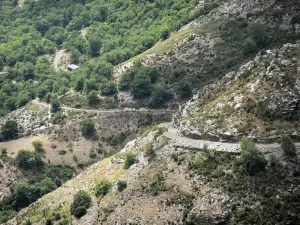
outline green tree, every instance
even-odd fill
[[[245,170],[246,173],[251,176],[255,175],[262,171],[264,171],[267,164],[267,162],[266,160],[259,151],[254,142],[245,138],[244,137],[241,141],[240,148],[241,148],[243,164],[244,164]]]
[[[0,73],[2,71],[4,67],[4,63],[1,56],[0,57]]]
[[[82,91],[84,87],[84,77],[80,77],[76,82],[75,90],[78,91]]]
[[[164,28],[161,30],[160,37],[162,40],[166,40],[170,35],[170,30],[168,28]]]
[[[125,181],[118,181],[117,184],[117,188],[119,192],[121,192],[126,189],[127,185],[127,182]]]
[[[28,150],[19,150],[19,151],[16,158],[15,157],[15,162],[18,167],[25,169],[33,169],[38,167],[44,164],[42,162],[40,157],[36,154],[35,153]]]
[[[163,107],[165,102],[171,99],[172,98],[172,94],[167,88],[163,86],[159,86],[159,87],[154,88],[151,94],[151,106],[155,108]]]
[[[100,98],[98,96],[98,92],[94,90],[93,90],[89,92],[88,97],[88,101],[89,105],[94,106],[99,104],[100,102]]]
[[[51,104],[51,112],[54,113],[55,113],[61,110],[61,107],[59,101],[56,99],[54,99]]]
[[[250,38],[248,38],[244,41],[243,46],[244,55],[245,53],[246,55],[251,53],[255,53],[257,50],[258,49],[256,44],[254,40]]]
[[[191,97],[192,93],[192,88],[190,84],[186,81],[182,82],[180,82],[180,83],[176,85],[175,90],[178,95],[182,98],[184,98]]]
[[[87,138],[94,136],[96,132],[95,125],[94,121],[91,119],[86,119],[82,122],[81,129],[82,135]]]
[[[71,205],[71,214],[79,218],[86,214],[86,210],[91,206],[92,200],[88,193],[84,191],[80,190],[82,191],[77,192],[74,197],[73,201]]]
[[[296,147],[292,140],[289,136],[282,136],[281,141],[281,149],[284,151],[285,155],[290,156],[296,156]]]
[[[149,76],[145,74],[139,73],[134,78],[133,84],[132,91],[131,93],[134,98],[143,98],[148,97],[151,93],[152,86],[151,85],[151,80]]]
[[[13,139],[18,136],[19,132],[19,130],[17,122],[9,120],[8,121],[7,120],[3,126],[2,125],[1,132],[1,136],[3,140],[9,140]]]
[[[115,83],[116,82],[110,81],[105,83],[104,83],[101,85],[100,86],[101,94],[104,95],[111,95],[117,93],[117,87]]]
[[[95,193],[96,197],[101,197],[101,198],[105,196],[108,193],[112,186],[112,184],[109,180],[105,179],[102,180],[96,184],[95,189]]]
[[[45,149],[44,149],[42,141],[38,140],[36,140],[32,142],[32,144],[36,152],[40,153],[45,151]]]
[[[136,154],[134,153],[128,153],[125,158],[124,167],[124,169],[128,169],[132,166],[131,165],[135,164],[137,160],[136,158]]]

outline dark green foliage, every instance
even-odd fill
[[[243,138],[241,142],[241,146],[242,158],[245,170],[246,173],[251,176],[258,174],[260,172],[264,171],[267,164],[267,162],[266,160],[259,151],[254,142],[245,138]]]
[[[104,83],[101,85],[100,86],[101,94],[104,95],[112,95],[116,93],[117,93],[117,88],[116,84],[112,81]]]
[[[55,113],[61,110],[61,107],[59,101],[56,99],[54,99],[51,104],[51,112],[54,113]]]
[[[78,218],[80,218],[86,214],[87,212],[87,210],[85,206],[80,206],[76,208],[74,212],[74,216]]]
[[[3,125],[1,129],[1,133],[0,140],[2,139],[5,140],[9,140],[13,139],[18,136],[19,131],[17,122],[13,121],[9,121],[11,120],[7,121],[6,121],[4,125]]]
[[[45,151],[45,149],[44,149],[42,141],[36,140],[37,141],[33,141],[32,144],[36,152],[41,153]]]
[[[89,156],[91,159],[95,159],[97,156],[95,152],[93,151],[91,151]]]
[[[176,94],[177,94],[182,98],[186,98],[191,97],[192,93],[192,88],[191,84],[185,81],[183,82],[181,82],[176,85],[175,90]]]
[[[124,168],[125,169],[129,169],[131,165],[135,164],[137,162],[136,155],[135,153],[127,153],[125,157]]]
[[[103,179],[105,180],[102,180],[96,184],[95,189],[95,193],[96,197],[101,197],[101,198],[105,196],[110,190],[112,186],[112,184],[109,180]]]
[[[169,29],[167,28],[163,28],[160,34],[160,38],[163,40],[165,40],[169,37],[170,33]]]
[[[60,180],[66,181],[72,178],[73,177],[74,169],[73,167],[66,165],[50,165],[52,164],[48,165],[47,166],[45,169],[45,175],[53,180],[54,180],[57,178],[62,179]]]
[[[284,151],[285,155],[290,156],[296,156],[296,149],[295,145],[292,140],[289,136],[282,136],[281,141],[281,149]]]
[[[92,200],[88,193],[84,191],[80,191],[75,194],[73,201],[71,205],[71,214],[79,218],[86,214],[86,210],[91,206]]]
[[[34,169],[39,167],[43,165],[43,162],[42,162],[40,157],[34,152],[32,152],[28,150],[19,150],[17,157],[15,158],[15,162],[18,167],[25,169]]]
[[[92,137],[94,136],[96,132],[95,128],[95,124],[93,120],[91,119],[86,119],[82,122],[81,127],[81,131],[83,136],[87,138]]]
[[[19,209],[27,206],[41,197],[46,194],[56,189],[56,184],[49,178],[45,178],[45,179],[41,181],[34,184],[21,183],[17,183],[13,188],[13,206],[15,209]]]
[[[1,151],[1,157],[6,157],[7,155],[7,149],[6,148],[2,148]]]
[[[152,67],[144,66],[144,65],[140,63],[136,63],[133,67],[125,72],[122,76],[120,80],[118,85],[120,90],[126,90],[132,88],[132,95],[137,98],[143,98],[149,96],[151,92],[152,87],[151,83],[155,82],[159,74],[159,72],[156,68]]]
[[[6,224],[4,223],[11,219],[15,216],[16,216],[17,212],[12,209],[12,208],[0,206],[0,224]]]
[[[165,87],[164,86],[161,86],[154,88],[151,94],[151,106],[154,108],[158,108],[166,106],[164,105],[166,101],[170,100],[173,96],[172,97],[172,92]]]
[[[246,55],[251,53],[255,53],[257,50],[258,49],[256,44],[254,40],[250,38],[247,38],[243,44],[243,48],[244,52]]]
[[[17,107],[23,106],[35,97],[30,94],[36,94],[39,98],[50,101],[49,96],[60,95],[65,93],[72,88],[78,91],[83,91],[83,81],[85,81],[84,91],[98,90],[98,85],[112,81],[111,73],[102,72],[103,63],[112,66],[125,61],[147,50],[162,38],[166,39],[171,32],[178,29],[201,14],[198,9],[194,10],[196,5],[194,1],[174,0],[167,2],[145,1],[136,1],[132,0],[121,2],[117,0],[109,1],[102,0],[94,1],[26,1],[22,7],[15,7],[17,0],[7,1],[1,1],[0,30],[0,38],[1,42],[0,53],[0,72],[5,66],[10,73],[0,78],[1,88],[0,93],[7,102],[0,105],[0,115],[6,114]],[[47,55],[53,54],[59,48],[65,48],[70,53],[72,62],[81,65],[79,70],[70,72],[54,71]],[[13,85],[11,81],[17,81],[19,85]],[[114,93],[115,89],[107,93]],[[98,57],[95,61],[93,57]]]
[[[126,189],[127,185],[127,182],[125,181],[118,181],[117,184],[117,188],[119,192],[121,192]]]
[[[140,73],[134,77],[132,88],[132,92],[131,93],[134,98],[144,98],[150,96],[152,88],[151,85],[151,81],[150,77],[144,74]]]
[[[98,96],[98,92],[94,90],[93,90],[89,92],[88,97],[88,102],[90,106],[95,106],[99,104],[100,102],[100,98]]]

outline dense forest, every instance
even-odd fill
[[[176,31],[182,26],[205,12],[196,8],[198,1],[194,0],[173,0],[167,1],[161,0],[157,1],[149,0],[116,0],[112,1],[104,0],[42,0],[38,1],[32,0],[27,0],[21,8],[15,0],[0,1],[1,12],[0,17],[0,71],[4,70],[9,73],[1,74],[0,81],[0,117],[11,111],[23,106],[32,99],[37,97],[50,101],[58,95],[65,93],[71,88],[80,91],[84,90],[87,94],[91,91],[99,91],[103,94],[112,94],[116,92],[116,85],[112,80],[112,72],[113,66],[125,61],[138,54],[152,47],[157,41],[167,38],[172,31]],[[71,56],[72,63],[81,64],[81,69],[73,73],[55,71],[45,55],[53,54],[59,49],[67,49]],[[137,78],[136,85],[149,85],[148,79],[143,76]],[[132,94],[137,97],[144,93]],[[214,8],[214,3],[209,5]],[[84,31],[88,34],[83,35]],[[149,94],[147,90],[145,95]]]

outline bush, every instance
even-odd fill
[[[75,217],[80,218],[86,214],[87,212],[87,211],[86,207],[82,206],[79,206],[79,207],[75,209],[74,214]]]
[[[18,167],[25,169],[32,169],[40,166],[43,165],[43,162],[42,162],[40,157],[35,153],[28,150],[20,150],[18,153],[17,157],[15,158],[15,162]]]
[[[45,149],[44,149],[42,141],[36,140],[37,141],[33,141],[32,144],[36,152],[40,153],[45,151]]]
[[[186,98],[191,97],[192,93],[192,89],[191,85],[187,82],[186,81],[184,82],[180,82],[180,83],[176,85],[175,90],[178,95],[182,98]]]
[[[117,184],[117,188],[119,192],[121,192],[126,189],[127,185],[127,182],[125,181],[118,181]]]
[[[96,132],[95,128],[95,124],[93,120],[91,119],[87,119],[83,121],[81,127],[81,131],[83,136],[87,138],[94,136]]]
[[[243,46],[243,50],[245,55],[252,53],[255,53],[258,49],[256,44],[254,40],[250,38],[248,38],[244,41]]]
[[[100,85],[101,94],[104,95],[111,95],[117,93],[117,87],[115,83],[111,81],[112,82],[108,82],[101,84],[103,85]]]
[[[98,92],[94,90],[93,90],[89,92],[88,97],[88,101],[89,105],[94,106],[100,103],[100,98],[98,96]]]
[[[97,156],[95,152],[93,151],[91,151],[89,157],[92,159],[96,158]]]
[[[7,155],[7,149],[5,148],[4,147],[1,151],[1,157],[6,157]]]
[[[265,170],[267,163],[266,159],[262,156],[255,144],[254,142],[245,138],[243,138],[240,145],[242,154],[242,160],[245,168],[245,172],[250,176],[255,175],[260,172]]]
[[[19,131],[17,122],[13,121],[6,121],[6,123],[2,126],[1,131],[1,138],[4,140],[9,140],[13,139],[18,136]]]
[[[281,141],[281,148],[287,156],[296,156],[296,149],[295,145],[292,140],[289,136],[282,136]]]
[[[51,112],[54,113],[55,113],[61,110],[61,107],[59,101],[56,99],[54,99],[51,104]]]
[[[81,190],[75,194],[74,199],[71,205],[71,214],[79,218],[86,214],[86,210],[91,206],[92,199],[91,198],[88,194],[87,192]]]
[[[154,89],[151,94],[151,106],[155,108],[163,107],[165,102],[169,100],[173,97],[173,93],[172,95],[171,91],[167,90],[166,87],[161,86]]]
[[[136,161],[136,154],[134,153],[128,153],[126,156],[124,164],[124,169],[129,169],[131,165],[134,165],[132,164],[136,163],[137,159]]]
[[[112,186],[112,184],[109,180],[105,179],[102,180],[96,184],[95,189],[95,193],[96,197],[101,197],[101,198],[105,196],[108,193]]]

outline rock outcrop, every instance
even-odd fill
[[[262,142],[276,141],[284,134],[290,135],[296,140],[300,140],[300,125],[299,121],[300,111],[300,48],[299,44],[287,44],[277,50],[270,50],[261,52],[256,56],[254,60],[244,65],[236,72],[229,73],[217,83],[205,87],[186,104],[180,114],[175,117],[175,122],[180,128],[183,134],[190,137],[221,141],[238,141],[242,136],[247,136]]]

